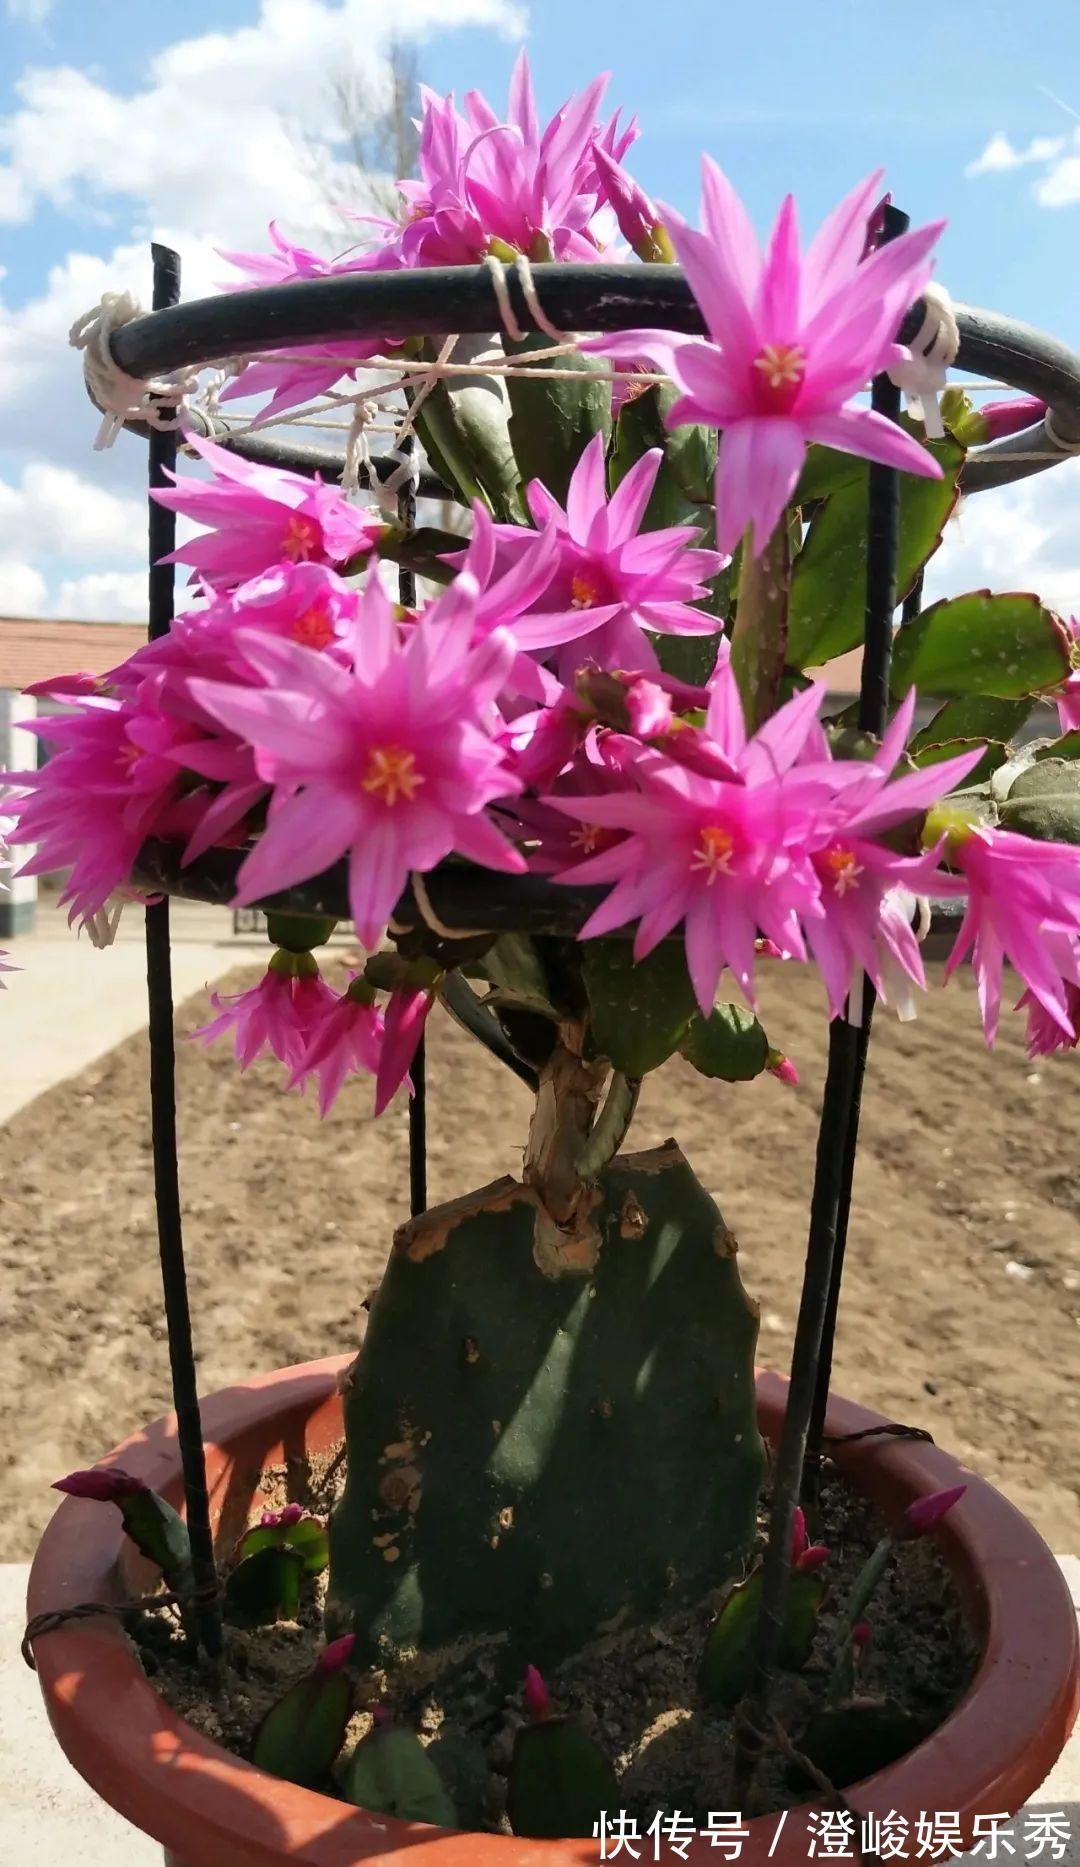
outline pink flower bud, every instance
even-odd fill
[[[830,1551],[826,1545],[808,1545],[797,1558],[794,1565],[796,1573],[810,1573],[822,1568],[830,1560]]]
[[[393,1717],[389,1708],[383,1705],[377,1705],[372,1708],[371,1716],[373,1724],[376,1729],[386,1729],[393,1721]]]
[[[795,1087],[799,1085],[799,1074],[793,1061],[778,1050],[769,1049],[766,1069],[786,1086]]]
[[[523,1701],[527,1714],[535,1721],[540,1721],[550,1716],[552,1710],[551,1701],[545,1681],[537,1668],[531,1664],[526,1666],[523,1689]]]
[[[281,1513],[274,1510],[267,1509],[262,1512],[259,1519],[259,1523],[260,1527],[277,1527],[281,1521]]]
[[[134,1477],[117,1467],[100,1466],[92,1469],[76,1471],[54,1483],[52,1488],[69,1495],[93,1500],[119,1503],[125,1498],[145,1492],[148,1488],[143,1481]]]
[[[963,1483],[916,1499],[905,1511],[901,1535],[908,1539],[931,1533],[964,1494],[967,1488]]]
[[[314,1671],[320,1675],[328,1675],[341,1671],[349,1661],[355,1644],[355,1634],[347,1634],[327,1644],[318,1658]]]
[[[1047,412],[1047,404],[1039,398],[1028,396],[1017,396],[1008,399],[983,405],[979,412],[983,429],[982,439],[988,442],[1011,436],[1043,420]]]
[[[856,1658],[862,1657],[870,1643],[872,1635],[871,1625],[866,1619],[858,1621],[852,1630],[851,1636]]]
[[[599,142],[594,142],[592,151],[607,201],[613,210],[621,233],[638,257],[647,262],[674,264],[675,255],[670,239],[653,204],[643,190]]]
[[[671,731],[674,715],[670,696],[655,683],[643,677],[630,682],[626,688],[625,701],[630,731],[640,738],[647,739]]]
[[[278,1521],[280,1525],[285,1526],[296,1524],[304,1517],[304,1509],[299,1503],[289,1503],[279,1513]]]
[[[786,956],[777,944],[767,937],[761,936],[755,940],[755,952],[762,957],[782,960]]]

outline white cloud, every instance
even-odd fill
[[[50,606],[53,614],[68,619],[123,621],[131,620],[145,623],[147,611],[147,579],[145,571],[125,572],[108,571],[62,580]]]
[[[44,576],[35,566],[15,559],[0,558],[0,615],[35,616],[43,612],[48,594]]]
[[[928,573],[926,602],[983,586],[998,590],[1032,590],[1062,614],[1080,613],[1080,532],[1076,517],[1080,502],[1080,460],[1070,461],[1007,488],[986,491],[963,502]]]
[[[989,140],[980,155],[966,167],[965,173],[970,179],[990,174],[1001,174],[1028,166],[1041,171],[1032,184],[1032,192],[1038,204],[1049,207],[1059,207],[1080,201],[1080,125],[1068,134],[1035,137],[1023,148],[1016,147],[1004,132],[997,132]]]
[[[9,16],[14,19],[36,25],[42,24],[52,11],[55,0],[5,0],[6,10]]]
[[[341,135],[332,106],[332,76],[345,71],[377,102],[387,87],[386,47],[390,38],[420,39],[437,30],[481,24],[511,35],[523,32],[526,15],[516,0],[401,0],[390,10],[378,0],[263,0],[257,25],[178,41],[153,57],[143,89],[124,95],[72,66],[29,68],[15,84],[20,106],[0,127],[0,146],[9,163],[7,185],[0,192],[0,214],[25,220],[38,199],[71,211],[130,202],[153,231],[167,225],[186,235],[232,245],[264,240],[267,220],[277,215],[290,228],[333,235],[340,223],[327,201],[323,170]],[[321,163],[306,152],[310,143],[325,157]]]
[[[18,487],[0,481],[0,536],[20,540],[20,548],[33,556],[137,560],[145,556],[146,507],[135,499],[120,498],[67,469],[38,460],[25,467]]]

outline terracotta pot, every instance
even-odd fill
[[[105,1618],[72,1623],[37,1640],[39,1678],[55,1733],[72,1764],[117,1811],[164,1844],[171,1867],[353,1867],[376,1858],[393,1867],[575,1867],[600,1858],[596,1841],[543,1842],[447,1831],[381,1818],[265,1775],[207,1740],[169,1708],[144,1675],[118,1624]],[[914,1496],[964,1480],[969,1490],[936,1534],[982,1642],[983,1659],[969,1693],[932,1737],[895,1765],[847,1791],[848,1805],[859,1815],[897,1812],[913,1823],[922,1812],[957,1811],[967,1840],[975,1813],[1012,1812],[1040,1785],[1069,1735],[1080,1695],[1077,1627],[1064,1579],[1043,1541],[1011,1504],[945,1453],[924,1443],[882,1438],[840,1448],[840,1462],[858,1487],[894,1520]],[[210,1397],[203,1405],[214,1521],[226,1542],[244,1527],[262,1468],[326,1451],[341,1438],[341,1412],[335,1381],[347,1357],[276,1372]],[[64,1500],[44,1535],[30,1576],[29,1614],[90,1600],[111,1600],[145,1584],[148,1572],[122,1536],[117,1513],[74,1498]],[[167,1418],[127,1441],[108,1456],[179,1502],[179,1468],[174,1422]],[[778,1816],[754,1819],[740,1857],[743,1863],[805,1864],[809,1853],[806,1805],[789,1813],[777,1839]],[[784,1409],[786,1384],[770,1373],[758,1379],[759,1419],[766,1438],[775,1439]],[[831,1407],[828,1431],[843,1434],[881,1423],[880,1417],[842,1400]],[[719,1854],[700,1837],[684,1857],[693,1867],[715,1867]]]

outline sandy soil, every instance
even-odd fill
[[[1075,1056],[1027,1065],[1015,1019],[990,1059],[981,1044],[969,980],[934,995],[914,1027],[881,1017],[874,1037],[836,1369],[840,1389],[906,1422],[922,1425],[1016,1500],[1057,1550],[1080,1550],[1080,1061]],[[50,1480],[100,1455],[128,1429],[166,1409],[169,1385],[156,1256],[146,1096],[146,1039],[136,1036],[76,1078],[39,1097],[0,1131],[0,1250],[6,1315],[0,1393],[7,1434],[0,1559],[25,1557],[51,1510]],[[311,1103],[278,1095],[274,1066],[258,1065],[242,1079],[225,1050],[180,1044],[183,1205],[202,1384],[207,1391],[253,1372],[352,1347],[358,1336],[360,1303],[377,1278],[393,1227],[408,1210],[405,1105],[373,1124],[367,1091],[346,1092],[324,1126]],[[678,1061],[648,1080],[632,1140],[641,1147],[675,1135],[740,1238],[744,1281],[762,1305],[761,1360],[784,1367],[798,1296],[824,1048],[825,1020],[815,979],[794,969],[768,979],[763,1012],[770,1037],[798,1060],[804,1085],[793,1093],[767,1077],[740,1089],[706,1083]],[[522,1087],[439,1014],[429,1038],[430,1196],[434,1203],[519,1167],[529,1099]],[[201,998],[179,1008],[178,1031],[189,1033],[205,1014]]]

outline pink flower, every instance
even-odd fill
[[[403,632],[378,578],[371,577],[363,591],[358,649],[350,669],[295,643],[241,630],[239,646],[270,685],[256,690],[193,678],[189,689],[201,706],[254,747],[257,773],[274,788],[266,830],[240,870],[236,901],[241,905],[294,885],[348,854],[351,912],[359,937],[370,948],[376,946],[413,869],[426,872],[453,850],[482,865],[517,873],[527,865],[487,818],[486,806],[516,786],[489,724],[491,705],[513,659],[513,642],[499,629],[473,649],[477,594],[473,580],[460,577],[450,591]]]
[[[210,1003],[219,1016],[190,1034],[208,1044],[227,1033],[233,1034],[236,1057],[242,1071],[267,1053],[294,1070],[314,1031],[336,1002],[336,996],[315,972],[304,968],[302,976],[296,976],[302,957],[280,952],[274,956],[262,981],[248,991],[226,998],[210,993]]]
[[[1057,1022],[1067,1040],[1077,1035],[1069,1010],[1068,983],[1076,983],[1077,937],[1080,933],[1080,847],[1038,840],[980,823],[968,809],[946,802],[929,813],[923,833],[924,844],[942,843],[951,867],[959,871],[968,892],[965,914],[944,970],[948,978],[970,951],[987,1042],[993,1043],[998,1025],[1004,960],[1008,959],[1044,1012]],[[938,881],[937,892],[957,892],[957,884],[945,890]]]
[[[925,988],[925,977],[917,941],[895,890],[903,888],[916,895],[932,891],[937,881],[938,850],[906,858],[873,839],[925,809],[962,781],[982,756],[982,748],[888,782],[907,744],[917,697],[912,689],[899,707],[876,755],[823,812],[807,848],[820,882],[820,915],[806,923],[804,932],[826,983],[832,1017],[841,1016],[856,968],[862,966],[881,997],[886,998],[886,954],[919,986]]]
[[[908,1506],[904,1513],[901,1535],[907,1538],[915,1538],[932,1532],[966,1492],[967,1485],[960,1484],[920,1497]]]
[[[1058,1019],[1045,1008],[1029,989],[1019,999],[1017,1008],[1026,1008],[1028,1013],[1026,1039],[1027,1056],[1032,1059],[1061,1050],[1076,1048],[1080,1034],[1080,951],[1076,953],[1076,982],[1065,982],[1065,1000],[1067,1017],[1072,1028],[1071,1037]]]
[[[759,930],[784,951],[805,959],[800,921],[815,912],[821,885],[804,847],[832,795],[858,774],[828,761],[798,765],[815,726],[824,691],[811,686],[784,705],[748,740],[735,676],[727,663],[715,675],[706,721],[706,734],[735,769],[738,782],[704,775],[656,752],[642,752],[629,771],[627,791],[610,797],[547,797],[549,805],[584,822],[630,832],[621,842],[562,873],[567,882],[615,882],[615,887],[583,927],[581,938],[603,934],[638,918],[633,954],[640,959],[684,921],[687,959],[698,1002],[705,1016],[711,1011],[721,970],[726,964],[753,1005],[755,940]]]
[[[384,529],[381,519],[351,506],[339,489],[320,480],[247,461],[189,432],[185,443],[209,463],[215,477],[208,483],[174,476],[174,487],[153,489],[152,498],[172,510],[213,526],[160,561],[189,563],[207,585],[227,591],[283,562],[341,565],[361,554],[368,555]]]
[[[606,149],[596,143],[593,150],[594,159],[607,200],[615,215],[621,233],[636,255],[645,262],[674,264],[676,256],[669,237],[661,221],[658,210],[640,187]]]
[[[762,551],[795,487],[808,443],[816,442],[931,477],[940,477],[940,467],[920,444],[879,413],[850,403],[876,373],[911,354],[894,342],[903,314],[929,278],[927,259],[944,223],[910,232],[863,258],[866,223],[881,173],[870,176],[833,211],[804,255],[800,254],[794,201],[784,200],[764,257],[742,203],[722,171],[707,156],[703,162],[704,230],[698,233],[666,206],[663,216],[713,341],[686,340],[658,331],[630,331],[591,340],[584,348],[637,362],[646,357],[673,376],[684,393],[669,413],[669,426],[700,422],[723,429],[716,479],[717,546],[730,554],[750,526],[755,554]]]
[[[179,792],[180,771],[168,755],[171,746],[189,735],[189,729],[164,715],[149,696],[143,703],[100,696],[79,701],[69,713],[48,716],[24,725],[57,749],[41,769],[7,774],[19,787],[4,803],[18,822],[10,841],[38,846],[19,871],[23,876],[69,870],[59,901],[69,907],[69,920],[89,920],[128,881],[138,849],[149,834],[164,827]]]
[[[124,1499],[147,1491],[148,1487],[142,1480],[132,1476],[119,1467],[100,1466],[95,1468],[76,1471],[53,1483],[52,1488],[69,1495],[96,1501],[120,1502]]]
[[[553,531],[560,551],[551,578],[539,601],[511,625],[519,647],[547,660],[551,649],[558,678],[567,682],[586,661],[603,668],[656,671],[660,667],[646,631],[677,635],[715,634],[717,619],[690,605],[707,595],[706,582],[722,568],[723,559],[714,551],[687,548],[698,532],[687,526],[638,532],[664,456],[661,449],[650,450],[631,468],[609,500],[607,496],[603,435],[598,434],[587,446],[572,474],[565,512],[539,480],[528,486],[528,501],[536,524]],[[513,558],[529,549],[530,532],[514,526],[496,526],[497,543]]]
[[[453,97],[440,98],[423,87],[419,181],[398,183],[410,214],[397,246],[404,264],[412,266],[475,263],[496,243],[535,259],[594,260],[608,242],[613,228],[595,158],[596,116],[608,79],[599,77],[562,107],[544,130],[539,124],[527,56],[523,50],[512,73],[506,120],[501,120],[479,91],[466,94],[463,115],[456,112]],[[604,149],[620,159],[636,133],[633,126],[620,132],[615,117],[599,135]]]
[[[312,1075],[318,1079],[320,1115],[325,1117],[348,1076],[361,1073],[375,1076],[379,1068],[383,1045],[383,1017],[373,1004],[373,995],[362,979],[354,979],[345,994],[326,1002],[322,1016],[309,1030],[306,1045],[294,1067],[289,1086],[304,1084]]]
[[[396,348],[398,339],[378,336],[325,341],[309,345],[290,345],[282,355],[268,351],[246,365],[221,393],[221,402],[271,392],[271,399],[256,418],[258,424],[325,393],[344,376],[355,379],[357,363]],[[269,229],[274,252],[266,254],[221,251],[221,256],[246,275],[242,280],[230,282],[224,289],[234,291],[253,285],[285,284],[304,279],[336,277],[357,272],[390,269],[402,263],[389,245],[382,245],[370,252],[353,252],[331,260],[286,240],[273,222]],[[393,233],[393,222],[375,223],[383,227],[384,241]]]
[[[266,1510],[261,1513],[259,1522],[261,1527],[287,1527],[300,1521],[305,1515],[302,1505],[292,1503],[285,1505],[280,1511]]]
[[[376,1086],[375,1115],[381,1114],[403,1082],[407,1083],[412,1094],[408,1073],[422,1038],[427,1019],[435,999],[435,990],[406,986],[394,988],[386,1009],[382,1050],[378,1066]]]

